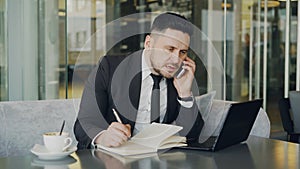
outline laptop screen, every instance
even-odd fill
[[[216,151],[241,142],[245,141],[248,137],[254,123],[258,114],[259,110],[262,105],[262,99],[257,99],[259,100],[255,100],[237,103],[233,103],[231,104],[225,119],[221,125],[221,129],[220,134],[216,137],[212,137],[203,143],[189,143],[187,147],[181,147],[187,149],[203,150]]]
[[[248,102],[234,103],[232,104],[229,110],[221,131],[217,141],[214,149],[216,150],[220,149],[245,141],[248,137],[254,123],[258,114],[259,110],[262,105],[263,100],[261,99],[256,99],[258,100],[246,101]]]

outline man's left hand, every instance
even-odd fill
[[[192,84],[194,78],[195,68],[196,70],[196,65],[194,61],[188,57],[186,57],[186,58],[183,62],[184,64],[183,69],[185,69],[185,73],[178,79],[174,77],[174,81],[173,82],[176,89],[178,93],[178,96],[183,98],[191,96],[191,92]]]

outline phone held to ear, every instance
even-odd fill
[[[180,67],[175,74],[175,76],[177,79],[181,78],[184,73],[185,73],[185,69],[184,69],[181,67],[185,65],[183,64],[182,62]]]

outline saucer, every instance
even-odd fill
[[[77,150],[77,147],[75,146],[73,146],[67,149],[66,151],[62,152],[49,152],[45,146],[44,145],[36,144],[35,144],[33,148],[32,147],[31,152],[39,157],[39,159],[46,160],[54,160],[61,159],[68,156],[69,155]]]

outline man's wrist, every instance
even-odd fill
[[[193,101],[194,100],[193,93],[192,92],[188,92],[190,93],[182,94],[178,93],[178,100],[186,102]]]
[[[92,145],[91,143],[92,147],[97,148],[97,146],[95,145],[100,144],[101,144],[101,139],[100,141],[101,137],[100,139],[101,135],[107,130],[104,130],[100,132],[93,138],[92,143]]]
[[[192,93],[189,94],[191,95],[184,97],[183,97],[179,95],[178,96],[177,101],[178,99],[178,101],[183,107],[187,108],[191,108],[193,106],[194,102],[194,97]]]
[[[178,96],[178,100],[187,102],[188,101],[193,101],[193,99],[194,101],[193,96],[183,97]]]

